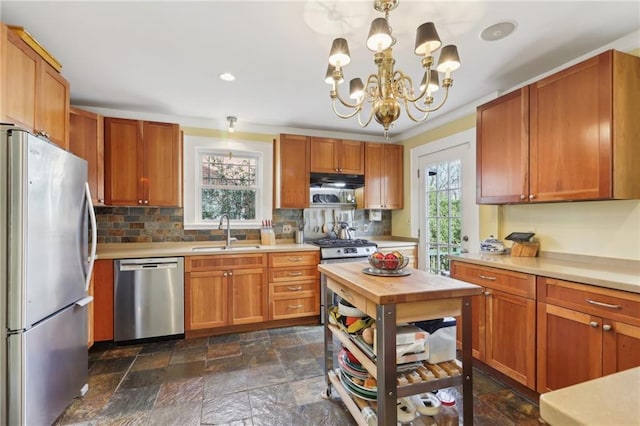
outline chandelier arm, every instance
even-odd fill
[[[335,99],[339,100],[342,105],[348,108],[357,108],[355,109],[361,108],[363,101],[363,100],[360,101],[354,104],[350,103],[347,101],[343,100],[339,93],[338,93],[336,89],[335,94],[335,98],[333,95],[332,97],[335,101]]]
[[[354,111],[347,114],[342,114],[337,110],[336,105],[336,98],[332,98],[332,108],[334,112],[339,118],[346,119],[353,117],[362,109],[361,106],[353,106],[351,107],[356,109],[352,110]]]
[[[373,108],[371,108],[369,116],[365,123],[364,124],[361,120],[361,116],[362,115],[358,114],[358,122],[361,127],[366,127],[371,121],[373,117],[373,112],[374,114]]]
[[[423,90],[421,90],[419,94],[414,98],[407,96],[407,100],[410,102],[414,103],[420,100],[425,96],[427,92],[427,88],[430,82],[430,71],[431,70],[427,69],[427,78],[425,86]],[[413,87],[411,78],[403,75],[403,78],[408,80],[410,84],[410,87],[414,88]]]
[[[439,110],[445,103],[448,97],[449,91],[449,87],[446,87],[445,89],[445,93],[444,97],[440,100],[440,102],[436,107],[432,108],[423,109],[419,108],[417,108],[424,112],[426,112],[424,111],[433,112]]]
[[[413,105],[419,110],[425,113],[421,118],[417,118],[413,115],[411,110],[409,106],[409,101],[405,98],[403,101],[404,107],[407,114],[410,119],[415,122],[420,122],[425,120],[429,115],[431,111],[429,110],[423,110],[416,105],[416,104],[412,102]]]

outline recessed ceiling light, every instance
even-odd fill
[[[235,76],[232,74],[228,72],[223,73],[219,74],[219,78],[225,81],[233,81],[235,80]]]
[[[488,27],[481,32],[480,36],[482,40],[489,41],[496,41],[504,38],[511,34],[516,28],[516,24],[513,22],[506,21],[508,22],[503,22],[497,23]]]

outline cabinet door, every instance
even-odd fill
[[[62,148],[68,149],[69,145],[69,114],[70,102],[69,83],[52,67],[41,59],[38,64],[40,68],[39,73],[38,91],[36,103],[37,108],[36,113],[36,130],[45,132],[48,138]]]
[[[227,272],[221,271],[209,271],[205,272],[192,272],[185,274],[185,291],[186,301],[185,317],[186,330],[192,330],[203,329],[224,326],[228,324],[228,281]]]
[[[143,180],[143,204],[154,206],[182,206],[182,174],[181,170],[182,160],[182,152],[180,140],[179,128],[177,124],[150,122],[144,121],[143,126],[143,150],[143,168],[142,172]]]
[[[281,135],[279,139],[276,143],[276,172],[275,189],[274,193],[276,198],[275,204],[276,208],[305,208],[309,207],[310,189],[310,166],[309,162],[310,156],[309,138],[304,136],[292,135]]]
[[[544,303],[538,302],[537,311],[537,392],[542,393],[590,380],[602,376],[602,344],[601,319],[590,315]]]
[[[340,150],[338,151],[338,155],[339,173],[363,175],[364,173],[364,143],[357,141],[342,140],[340,143]]]
[[[399,209],[403,207],[403,145],[384,145],[384,153],[382,161],[383,179],[383,205],[385,209]]]
[[[640,327],[635,326],[612,320],[604,319],[602,324],[603,330],[603,375],[611,374],[631,368],[640,366]]]
[[[487,290],[485,326],[485,362],[490,366],[532,389],[535,389],[535,376],[536,308],[534,300],[495,290]]]
[[[143,206],[142,177],[142,128],[141,121],[115,118],[104,118],[105,134],[105,151],[104,155],[105,169],[105,204],[117,206]]]
[[[102,116],[90,112],[72,108],[70,111],[70,124],[69,151],[80,157],[88,161],[88,180],[94,204],[104,204],[104,135],[103,120]]]
[[[39,56],[12,31],[6,30],[8,43],[4,46],[6,58],[6,69],[2,70],[3,86],[2,98],[4,121],[36,132],[36,105]]]
[[[385,153],[383,144],[371,143],[366,143],[365,150],[365,176],[364,199],[364,208],[373,209],[382,209],[384,204],[383,195],[384,176],[383,171],[384,157]]]
[[[93,333],[94,341],[111,341],[114,337],[114,269],[113,260],[95,260],[93,275],[94,285],[94,301],[92,304],[94,307],[93,318]]]
[[[530,193],[534,201],[578,200],[608,198],[612,196],[611,168],[612,160],[611,117],[612,93],[611,50],[532,84],[530,91]]]
[[[310,171],[320,173],[339,173],[339,148],[340,140],[336,139],[322,138],[311,137],[310,140]]]
[[[231,321],[233,325],[259,322],[267,320],[267,277],[264,268],[256,268],[254,269],[238,269],[229,272],[229,279],[232,302]]]
[[[524,87],[478,107],[476,133],[477,131],[476,197],[478,204],[491,204],[514,203],[528,201],[529,189],[528,179],[529,167],[529,87]]]

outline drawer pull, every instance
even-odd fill
[[[610,304],[593,300],[591,299],[586,299],[587,303],[607,308],[614,309],[622,309],[622,306],[618,305]]]
[[[486,280],[492,281],[496,281],[496,277],[490,276],[486,276],[480,273],[479,278]]]
[[[608,324],[604,324],[606,325],[603,325],[603,330],[606,331],[610,331],[612,330],[612,326]]]
[[[289,286],[288,288],[287,286],[288,290],[293,291],[298,291],[302,290],[303,287],[301,286],[293,287]]]
[[[289,272],[288,275],[292,277],[299,276],[303,275],[303,272],[299,271],[295,272]]]
[[[591,327],[596,328],[599,326],[598,322],[594,321],[591,321],[590,324]]]
[[[288,257],[288,260],[294,262],[302,261],[304,259],[301,257]]]
[[[299,304],[297,305],[288,305],[288,309],[299,309],[303,307],[303,305]]]

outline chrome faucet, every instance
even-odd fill
[[[236,237],[232,238],[230,234],[230,220],[228,214],[223,214],[221,216],[218,229],[220,230],[224,228],[222,228],[224,219],[226,218],[227,225],[226,230],[226,242],[225,249],[227,249],[231,247],[231,242],[237,240]]]

